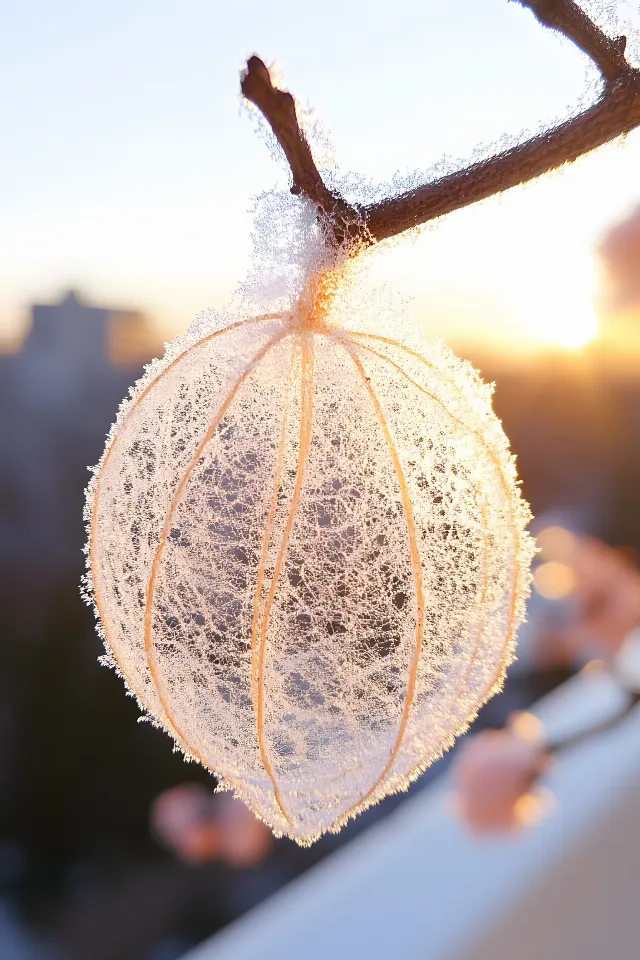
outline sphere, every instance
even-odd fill
[[[525,527],[530,515],[520,495],[506,438],[491,408],[490,391],[470,368],[437,342],[419,351],[389,338],[330,327],[312,314],[255,317],[211,332],[152,367],[123,406],[89,490],[87,499],[89,584],[110,658],[148,715],[168,731],[187,756],[203,763],[279,834],[307,844],[392,792],[402,790],[448,748],[502,683],[523,614],[532,551]]]

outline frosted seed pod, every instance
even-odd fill
[[[205,764],[279,834],[307,844],[395,790],[402,790],[448,748],[504,680],[528,588],[531,545],[524,529],[530,515],[519,494],[507,441],[491,407],[489,389],[441,344],[430,344],[423,355],[391,339],[329,327],[312,308],[289,315],[259,317],[209,333],[177,356],[175,349],[141,381],[122,410],[88,493],[90,585],[109,652],[142,707],[163,726],[187,755]]]

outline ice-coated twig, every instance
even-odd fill
[[[241,92],[263,113],[284,153],[291,169],[292,192],[303,194],[316,205],[329,244],[340,247],[380,241],[530,180],[575,159],[640,126],[640,72],[625,60],[626,37],[609,38],[584,12],[574,0],[515,0],[521,5],[530,9],[544,26],[562,33],[592,59],[604,80],[602,94],[596,103],[570,119],[533,137],[521,144],[434,181],[417,186],[409,191],[357,209],[326,187],[315,164],[308,144],[299,126],[293,96],[273,86],[267,67],[257,56],[250,57],[242,77]]]
[[[241,93],[260,110],[269,124],[288,162],[292,178],[291,193],[303,194],[316,205],[324,226],[328,241],[334,246],[341,246],[351,237],[356,241],[362,234],[361,216],[341,197],[327,188],[316,166],[308,143],[298,123],[294,98],[289,92],[280,90],[273,85],[268,69],[262,60],[253,55],[247,62],[241,78]]]
[[[624,56],[626,45],[626,37],[610,38],[594,23],[574,0],[514,0],[522,6],[530,8],[541,24],[562,33],[582,50],[597,66],[606,83],[613,83],[632,71]]]

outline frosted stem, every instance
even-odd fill
[[[249,59],[241,81],[242,92],[264,115],[283,150],[291,171],[293,193],[304,195],[316,205],[328,243],[332,246],[351,249],[385,239],[542,175],[640,126],[640,71],[631,66],[625,58],[626,37],[609,38],[573,0],[516,0],[530,9],[544,26],[562,33],[580,48],[596,65],[604,81],[602,96],[596,103],[570,119],[510,149],[437,180],[420,185],[409,191],[357,209],[324,184],[297,119],[294,99],[290,93],[275,88],[264,63],[256,55]]]

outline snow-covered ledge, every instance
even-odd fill
[[[452,814],[447,780],[408,799],[400,808],[253,911],[192,952],[184,960],[319,960],[348,958],[428,960],[601,960],[640,957],[640,708],[617,727],[566,752],[555,762],[546,782],[557,798],[557,807],[542,823],[515,839],[471,840]],[[591,717],[613,713],[623,694],[607,674],[590,673],[579,675],[544,699],[534,710],[555,737],[580,727]]]

